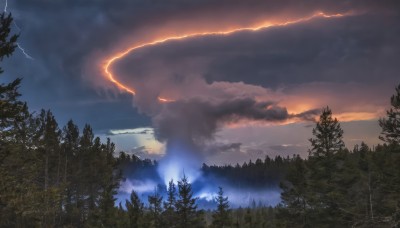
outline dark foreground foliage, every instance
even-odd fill
[[[29,112],[26,103],[19,101],[18,88],[22,80],[18,79],[10,83],[0,85],[0,227],[186,227],[400,227],[400,86],[396,89],[396,93],[391,99],[392,108],[387,112],[387,117],[378,121],[382,129],[381,139],[386,143],[372,148],[363,143],[350,151],[344,147],[342,139],[344,132],[328,107],[324,109],[314,129],[309,158],[305,159],[299,157],[267,159],[235,166],[211,167],[204,165],[203,170],[206,176],[211,173],[230,178],[238,177],[238,184],[258,183],[261,188],[281,181],[282,203],[275,208],[253,205],[246,208],[231,209],[222,188],[215,199],[218,205],[214,211],[198,210],[197,199],[193,197],[191,185],[185,177],[176,185],[171,182],[168,187],[167,198],[163,199],[157,192],[148,198],[148,204],[144,205],[134,191],[124,205],[115,206],[115,198],[122,176],[121,169],[129,169],[132,162],[143,165],[142,169],[148,168],[155,164],[150,161],[142,161],[122,153],[119,158],[115,158],[114,145],[110,140],[102,143],[99,138],[95,138],[90,126],[86,125],[81,132],[73,122],[69,121],[66,126],[60,128],[51,112],[43,110],[36,114]],[[16,46],[17,36],[10,35],[11,16],[4,13],[0,15],[0,61],[12,54]]]

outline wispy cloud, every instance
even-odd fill
[[[154,129],[152,128],[136,128],[134,129],[120,129],[110,130],[108,133],[108,135],[114,135],[131,134],[140,134],[144,135],[149,134],[154,134]]]

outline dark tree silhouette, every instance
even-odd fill
[[[315,137],[308,140],[311,142],[312,147],[310,150],[310,155],[315,156],[322,156],[332,154],[344,148],[344,143],[342,139],[343,137],[343,132],[337,119],[332,119],[332,112],[330,108],[326,106],[323,110],[319,120],[316,125],[312,132]]]
[[[24,109],[24,103],[18,100],[20,93],[18,92],[18,88],[21,82],[21,78],[19,78],[8,84],[0,84],[0,139],[4,140],[8,137],[12,136],[12,133],[10,133],[11,127],[16,121],[21,121],[20,116]],[[11,30],[10,27],[13,20],[10,14],[0,13],[0,61],[3,61],[5,57],[9,57],[14,51],[17,46],[17,35],[10,35]],[[0,66],[0,74],[4,73]]]
[[[177,220],[178,226],[184,228],[188,227],[192,227],[193,225],[196,221],[196,211],[197,207],[196,202],[197,198],[193,198],[193,194],[191,185],[188,181],[187,177],[184,174],[184,177],[179,181],[178,182],[178,198],[175,205],[177,212]]]
[[[393,95],[390,100],[391,106],[391,108],[385,113],[387,113],[387,117],[386,118],[382,118],[379,120],[379,124],[382,129],[381,135],[378,137],[382,140],[389,143],[399,145],[400,143],[400,83],[396,89],[396,94]]]
[[[218,194],[215,199],[217,203],[217,209],[215,213],[213,215],[213,223],[212,223],[214,227],[219,227],[223,228],[224,227],[229,227],[231,224],[229,213],[229,204],[228,197],[224,197],[224,193],[222,188],[220,186],[219,188]]]
[[[163,227],[162,216],[161,218],[162,208],[162,201],[163,197],[158,193],[157,189],[156,189],[153,195],[152,195],[148,197],[149,207],[151,222],[151,227],[160,228],[158,227]]]
[[[163,221],[166,227],[173,227],[176,222],[176,207],[175,209],[176,201],[176,187],[173,181],[174,180],[171,180],[168,185],[167,192],[167,199],[164,203]]]
[[[127,200],[125,205],[127,210],[130,227],[141,227],[141,219],[142,221],[144,210],[143,212],[144,205],[140,200],[138,196],[135,191],[132,191],[130,198],[130,201]]]

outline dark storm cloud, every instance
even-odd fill
[[[141,95],[136,96],[138,107],[150,108],[151,101],[161,94],[173,94],[181,90],[185,97],[196,92],[206,94],[211,92],[204,88],[217,81],[230,82],[241,82],[273,89],[280,89],[283,96],[291,95],[299,97],[290,103],[309,103],[315,108],[331,105],[340,112],[361,112],[377,110],[381,113],[386,104],[385,100],[394,84],[398,83],[398,74],[400,67],[396,62],[400,55],[400,46],[396,39],[400,34],[400,27],[396,26],[400,16],[397,12],[390,10],[391,6],[396,6],[393,0],[379,6],[372,6],[366,2],[356,7],[350,4],[343,8],[352,9],[356,12],[351,16],[333,19],[320,18],[309,22],[268,29],[254,33],[246,32],[220,37],[201,37],[159,45],[138,51],[117,64],[117,73],[123,81],[136,88]],[[303,94],[320,101],[309,102],[301,99]],[[366,118],[374,118],[378,114],[371,114]]]
[[[235,142],[237,143],[212,143],[205,146],[204,153],[207,154],[207,157],[218,154],[222,153],[226,153],[232,155],[236,153],[242,153],[241,146],[242,148],[242,143],[241,143]]]
[[[223,151],[236,150],[240,150],[242,144],[240,143],[230,143],[232,144],[227,144],[219,146],[218,149],[219,150]]]
[[[386,15],[371,13],[335,19],[317,19],[308,23],[278,28],[273,28],[256,33],[243,33],[232,35],[228,37],[205,37],[176,42],[158,46],[139,51],[139,55],[133,55],[118,63],[125,72],[129,72],[125,77],[135,81],[158,72],[153,69],[168,68],[166,74],[176,78],[177,83],[191,76],[194,70],[205,76],[208,83],[215,81],[242,81],[246,83],[276,88],[283,84],[299,84],[317,82],[330,82],[337,83],[360,82],[364,84],[374,84],[382,82],[381,78],[385,77],[390,84],[396,81],[400,67],[396,62],[400,55],[400,45],[396,37],[400,36],[400,27],[396,25],[400,19],[400,15],[394,13]],[[136,79],[132,79],[131,75],[137,75]],[[131,65],[132,61],[139,65]],[[117,74],[123,76],[124,71]]]
[[[280,107],[271,102],[258,102],[251,98],[232,98],[234,99],[210,100],[191,99],[173,102],[164,106],[160,113],[153,118],[153,124],[156,130],[156,134],[157,138],[163,141],[165,140],[174,139],[188,140],[201,143],[205,140],[212,139],[216,131],[224,124],[234,123],[243,119],[270,122],[282,122],[296,117],[297,118],[310,120],[311,116],[315,117],[318,112],[313,110],[298,114],[289,114],[285,107]]]
[[[333,19],[320,19],[297,25],[271,29],[256,34],[242,33],[227,37],[205,37],[159,45],[139,52],[116,64],[115,69],[120,79],[134,87],[138,86],[138,94],[134,99],[135,105],[141,111],[154,117],[153,121],[160,139],[179,139],[188,140],[189,144],[206,139],[211,139],[222,124],[234,122],[242,118],[276,122],[293,118],[312,119],[315,111],[292,114],[274,98],[259,101],[249,88],[244,95],[237,92],[228,92],[234,85],[228,84],[223,87],[214,81],[239,82],[275,89],[282,85],[294,85],[285,94],[295,90],[297,85],[315,82],[346,83],[350,81],[373,85],[385,78],[388,84],[394,82],[400,70],[396,61],[400,56],[397,38],[400,34],[399,13],[391,11],[396,8],[397,1],[328,1],[314,0],[308,1],[288,0],[284,1],[200,0],[189,1],[179,0],[170,1],[128,0],[115,1],[105,0],[16,0],[9,3],[9,11],[13,12],[17,23],[21,29],[20,42],[35,60],[31,62],[18,53],[4,68],[13,75],[25,77],[22,92],[33,108],[52,108],[56,115],[66,119],[72,118],[80,122],[90,122],[98,130],[124,128],[149,124],[149,118],[139,115],[130,103],[130,96],[110,93],[105,89],[99,91],[91,85],[103,80],[99,63],[103,57],[130,43],[166,32],[226,27],[252,24],[262,19],[290,19],[307,16],[320,10],[329,13],[356,12],[355,16]],[[153,101],[161,92],[175,92],[178,98],[187,98],[161,107]],[[215,103],[211,98],[215,96],[220,100]],[[197,145],[192,145],[194,150],[198,150]],[[385,83],[382,90],[388,90]],[[132,64],[132,59],[139,64]]]
[[[219,53],[218,57],[219,61],[213,61],[206,75],[208,81],[222,80],[243,81],[252,84],[258,84],[273,87],[288,83],[295,84],[308,83],[317,81],[341,83],[356,82],[371,84],[380,83],[383,76],[390,84],[398,79],[399,65],[395,63],[400,56],[400,45],[396,37],[400,36],[400,27],[396,25],[400,18],[400,14],[379,15],[381,14],[368,14],[333,20],[316,20],[306,24],[293,26],[289,29],[285,28],[278,28],[271,32],[260,33],[256,38],[245,35],[226,42],[227,49],[232,50],[231,54]],[[237,43],[251,43],[245,49]],[[248,53],[245,55],[231,55],[232,52],[241,53]],[[250,76],[243,79],[245,74]],[[242,64],[233,64],[238,62]]]

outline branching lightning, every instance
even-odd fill
[[[341,14],[326,14],[322,12],[318,12],[310,16],[301,18],[294,20],[277,23],[267,22],[262,23],[257,26],[251,27],[244,27],[232,29],[224,31],[218,31],[204,32],[184,34],[183,35],[166,37],[162,37],[149,42],[143,42],[143,43],[129,48],[121,52],[117,53],[106,59],[103,65],[104,77],[105,75],[106,79],[115,84],[119,89],[135,95],[135,90],[125,85],[116,79],[110,69],[113,63],[123,58],[132,52],[139,49],[164,43],[169,41],[187,39],[196,37],[207,36],[217,36],[228,35],[239,32],[250,31],[257,31],[265,29],[272,27],[278,27],[285,26],[308,21],[317,18],[333,18],[342,17],[350,14],[351,13]],[[165,102],[174,101],[166,98],[158,97],[159,102]]]

